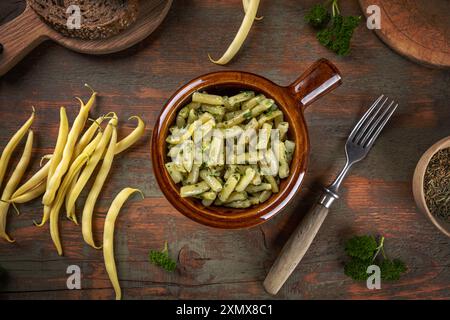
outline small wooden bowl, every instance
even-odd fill
[[[442,220],[437,217],[430,212],[427,206],[424,193],[424,178],[426,170],[430,161],[434,154],[440,150],[445,149],[450,147],[450,136],[437,142],[433,145],[423,154],[418,163],[415,169],[413,180],[413,193],[416,204],[421,212],[423,212],[440,231],[449,237],[450,237],[450,223]]]
[[[279,212],[297,192],[302,182],[306,170],[309,151],[309,138],[303,114],[304,109],[310,104],[323,95],[331,91],[341,84],[341,77],[336,67],[324,58],[315,63],[299,78],[287,87],[282,87],[260,76],[246,72],[234,71],[215,72],[201,76],[191,81],[176,91],[163,108],[153,130],[152,139],[152,157],[154,174],[162,191],[171,204],[184,215],[204,225],[221,228],[239,228],[255,226],[269,219]],[[174,184],[164,166],[167,161],[166,156],[167,150],[165,141],[168,135],[169,129],[173,124],[178,110],[190,102],[191,96],[194,92],[204,90],[210,93],[225,95],[231,95],[243,90],[251,90],[261,93],[274,100],[283,112],[290,126],[289,131],[289,138],[295,141],[296,147],[291,165],[289,178],[282,180],[279,193],[275,194],[263,204],[246,209],[235,209],[215,206],[204,207],[199,200],[188,198],[181,198],[178,185]]]

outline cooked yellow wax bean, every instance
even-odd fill
[[[254,169],[250,168],[247,168],[244,175],[240,180],[235,190],[238,192],[243,192],[252,181],[255,176],[256,173]]]
[[[248,197],[246,192],[239,192],[233,191],[235,192],[232,192],[225,203],[230,203],[230,202],[246,200]]]
[[[62,179],[69,168],[75,146],[79,136],[85,124],[89,111],[93,105],[95,101],[97,93],[93,92],[91,97],[85,106],[82,102],[81,104],[81,108],[79,113],[74,121],[73,125],[68,135],[61,159],[54,173],[50,179],[47,184],[47,188],[46,192],[43,197],[43,204],[48,206],[52,203],[54,199],[62,180]]]
[[[259,202],[262,203],[269,199],[272,194],[273,193],[269,190],[264,190],[266,191],[262,191],[259,196]]]
[[[180,193],[181,197],[189,197],[193,196],[198,195],[209,190],[210,186],[205,182],[204,181],[191,185],[187,185],[180,188]]]
[[[222,202],[226,202],[228,198],[235,189],[240,179],[240,175],[236,173],[233,173],[227,180],[224,185],[223,188],[219,194],[218,197]]]
[[[33,131],[29,131],[26,143],[21,157],[15,168],[4,189],[1,197],[0,206],[0,236],[9,242],[15,242],[9,236],[6,232],[6,227],[7,217],[8,211],[10,204],[9,200],[15,189],[19,183],[30,161],[33,142]]]
[[[0,158],[0,188],[10,159],[15,149],[21,140],[25,135],[33,122],[35,114],[34,109],[30,117],[22,126],[13,136],[8,143],[4,149]]]
[[[283,114],[282,113],[280,110],[276,110],[276,111],[271,112],[268,114],[264,114],[258,121],[259,126],[261,126],[266,122],[271,120]]]
[[[256,94],[252,91],[246,91],[242,92],[229,98],[228,99],[228,103],[232,106],[236,105],[235,104],[243,102],[248,100],[254,97],[255,95]]]
[[[211,206],[214,202],[214,200],[209,200],[203,199],[202,202],[203,205],[207,207]]]
[[[222,186],[220,182],[213,176],[209,170],[201,170],[200,173],[200,177],[210,186],[211,190],[215,192],[219,192],[222,190]]]
[[[200,198],[204,200],[210,200],[212,201],[216,199],[217,195],[215,192],[211,191],[206,191],[208,192],[205,192],[199,195]]]
[[[251,202],[250,201],[246,199],[246,200],[235,201],[233,202],[227,202],[223,204],[227,207],[236,208],[247,208],[251,206]]]
[[[264,95],[259,95],[243,103],[241,109],[244,110],[250,109],[254,107],[264,100],[265,99]]]
[[[264,99],[263,101],[253,108],[251,110],[251,117],[253,117],[253,118],[258,116],[272,107],[274,100],[270,99]]]
[[[265,180],[271,185],[271,190],[273,193],[277,193],[279,192],[279,188],[277,183],[274,177],[272,176],[264,176]]]
[[[270,184],[268,183],[262,183],[259,185],[249,185],[246,189],[247,192],[251,193],[255,193],[266,190],[272,190],[272,188]]]
[[[114,256],[114,234],[115,222],[118,215],[123,205],[126,201],[133,193],[138,192],[143,196],[141,191],[137,189],[125,188],[115,197],[107,213],[105,221],[103,236],[103,251],[105,266],[109,277],[115,291],[116,300],[121,300],[121,290],[117,274],[117,271]]]
[[[192,101],[204,104],[215,105],[222,105],[224,104],[224,100],[222,96],[215,95],[202,93],[198,92],[194,92],[192,96]]]
[[[181,173],[177,168],[177,167],[174,162],[168,162],[170,163],[166,163],[165,166],[168,172],[174,183],[178,183],[182,181],[183,177]]]
[[[99,249],[100,247],[96,246],[93,238],[92,225],[92,218],[96,202],[99,195],[106,179],[110,171],[114,157],[115,153],[115,148],[117,140],[117,129],[114,125],[109,145],[107,149],[105,154],[104,159],[98,172],[84,205],[82,217],[82,232],[83,238],[85,242],[94,248]]]
[[[279,169],[278,174],[281,179],[288,177],[289,173],[289,166],[286,157],[286,150],[285,146],[283,142],[280,142],[279,145]]]
[[[189,173],[187,178],[186,181],[187,184],[194,184],[198,182],[199,174],[200,170],[200,166],[196,164],[193,164],[192,169]],[[180,177],[178,182],[175,182],[176,183],[180,182],[182,179],[182,177],[180,173]],[[178,177],[177,175],[177,179],[178,181]],[[175,181],[175,179],[173,180]],[[166,166],[167,168],[167,165]],[[169,173],[170,175],[170,172]]]
[[[260,203],[259,198],[260,197],[254,196],[250,197],[247,199],[250,201],[251,205],[258,205]]]

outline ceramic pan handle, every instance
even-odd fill
[[[291,85],[287,87],[291,94],[295,96],[296,98],[303,106],[305,108],[319,98],[338,87],[342,82],[340,73],[336,66],[326,59],[321,59],[317,61],[309,68],[295,81]]]

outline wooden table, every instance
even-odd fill
[[[52,43],[42,44],[0,80],[1,148],[29,115],[33,104],[37,111],[34,127],[37,139],[30,174],[36,170],[41,156],[52,152],[58,129],[58,106],[65,105],[72,120],[79,107],[73,97],[77,95],[87,98],[89,93],[82,85],[86,82],[100,92],[100,99],[92,115],[115,111],[122,121],[121,137],[134,127],[126,118],[135,114],[142,115],[148,125],[144,140],[116,160],[106,188],[102,193],[95,219],[95,235],[99,238],[107,209],[114,195],[125,186],[140,187],[146,195],[145,200],[131,199],[118,218],[115,243],[118,272],[125,299],[182,299],[271,298],[262,288],[262,281],[285,241],[317,196],[318,187],[331,181],[345,161],[343,146],[350,129],[374,98],[382,92],[399,101],[401,107],[367,159],[353,169],[343,185],[342,194],[305,257],[276,298],[285,299],[375,299],[450,298],[450,241],[416,210],[411,191],[411,177],[420,155],[435,141],[450,134],[449,71],[429,69],[406,60],[390,50],[370,31],[363,26],[355,33],[352,54],[342,59],[323,48],[315,39],[314,32],[302,21],[305,10],[318,1],[262,1],[261,12],[265,17],[263,21],[256,22],[242,50],[228,67],[216,66],[208,61],[207,52],[219,57],[231,40],[243,16],[240,0],[221,1],[205,0],[190,1],[176,0],[167,18],[156,32],[140,44],[123,52],[106,56],[89,56],[72,52]],[[192,78],[214,70],[235,69],[249,71],[265,76],[280,84],[289,84],[307,67],[322,56],[336,63],[343,75],[344,85],[309,108],[306,113],[312,145],[309,170],[301,192],[281,214],[261,226],[246,230],[216,230],[194,223],[175,211],[163,196],[153,176],[150,159],[150,136],[158,112],[174,90]],[[105,270],[101,251],[94,250],[83,243],[80,228],[63,219],[61,230],[65,256],[59,257],[53,247],[47,225],[41,229],[33,226],[33,220],[41,218],[42,208],[39,200],[20,206],[21,216],[9,213],[8,228],[16,243],[0,242],[0,263],[9,273],[9,282],[0,289],[1,299],[80,299],[112,299],[114,294]],[[363,283],[354,282],[343,274],[344,253],[343,242],[353,234],[384,234],[389,256],[402,258],[410,270],[399,282],[382,284],[382,289],[369,291]],[[168,273],[150,264],[147,257],[149,248],[161,248],[167,239],[171,255],[179,260],[176,272]],[[82,273],[82,290],[68,290],[66,268],[74,264],[80,266]],[[356,1],[342,1],[342,11],[347,14],[362,14]],[[5,8],[20,8],[18,1],[11,0],[0,3],[0,23],[8,13]]]

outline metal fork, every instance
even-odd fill
[[[281,252],[268,274],[264,282],[264,286],[267,292],[272,294],[276,294],[299,263],[308,249],[321,226],[328,213],[329,209],[334,201],[339,198],[338,193],[339,188],[342,182],[352,165],[364,159],[371,149],[375,141],[398,106],[394,101],[381,95],[366,112],[353,129],[350,134],[346,142],[345,148],[346,156],[346,164],[332,184],[325,189],[318,201],[303,219],[284,246]]]

